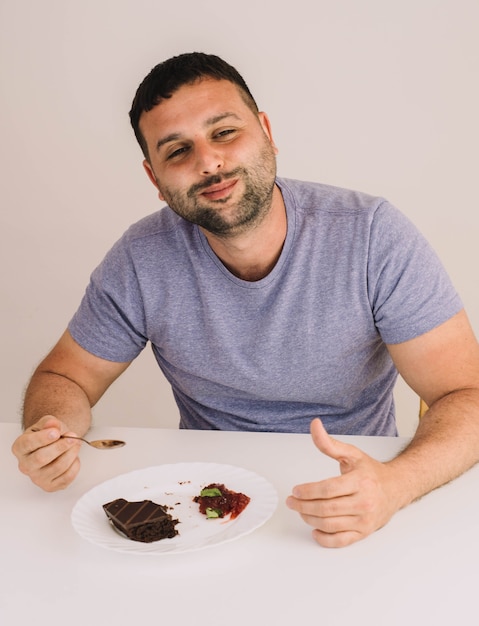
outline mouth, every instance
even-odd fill
[[[212,185],[203,190],[200,195],[209,200],[222,200],[226,199],[230,195],[237,183],[237,179],[233,180],[227,180],[215,185]]]

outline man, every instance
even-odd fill
[[[315,539],[323,546],[346,546],[384,525],[397,510],[468,469],[479,459],[479,348],[459,299],[434,253],[413,226],[385,200],[331,187],[276,178],[275,147],[268,117],[259,111],[248,88],[235,69],[215,56],[196,53],[174,57],[154,68],[139,87],[129,116],[144,155],[144,169],[167,207],[132,226],[95,271],[80,307],[58,344],[36,370],[25,395],[24,432],[12,445],[21,470],[47,492],[66,487],[79,472],[78,441],[58,438],[64,433],[84,434],[90,426],[92,406],[149,341],[159,365],[172,386],[180,411],[181,427],[305,432],[310,428],[316,447],[340,463],[341,476],[295,487],[286,504],[312,526]],[[392,392],[398,371],[430,407],[409,447],[389,463],[379,463],[356,448],[331,438],[328,433],[396,435]]]

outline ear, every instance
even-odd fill
[[[149,162],[145,159],[143,162],[143,167],[149,179],[158,191],[160,193],[158,193],[160,200],[164,201],[164,198],[158,183],[158,181],[152,168]]]
[[[271,124],[267,114],[263,112],[258,112],[258,118],[261,126],[271,143],[275,153],[276,154],[280,153],[274,142],[272,134]]]

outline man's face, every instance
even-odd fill
[[[159,191],[159,196],[180,216],[219,236],[233,236],[260,222],[271,206],[276,170],[276,149],[272,140],[268,118],[263,113],[257,115],[248,107],[236,85],[226,80],[205,79],[191,85],[185,85],[150,111],[141,114],[140,129],[147,143],[149,158],[144,164],[147,173]]]

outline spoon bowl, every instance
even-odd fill
[[[111,449],[124,446],[126,442],[119,440],[107,439],[101,440],[97,440],[89,441],[83,438],[74,436],[65,435],[61,435],[60,438],[65,438],[78,439],[91,446],[98,449]]]

